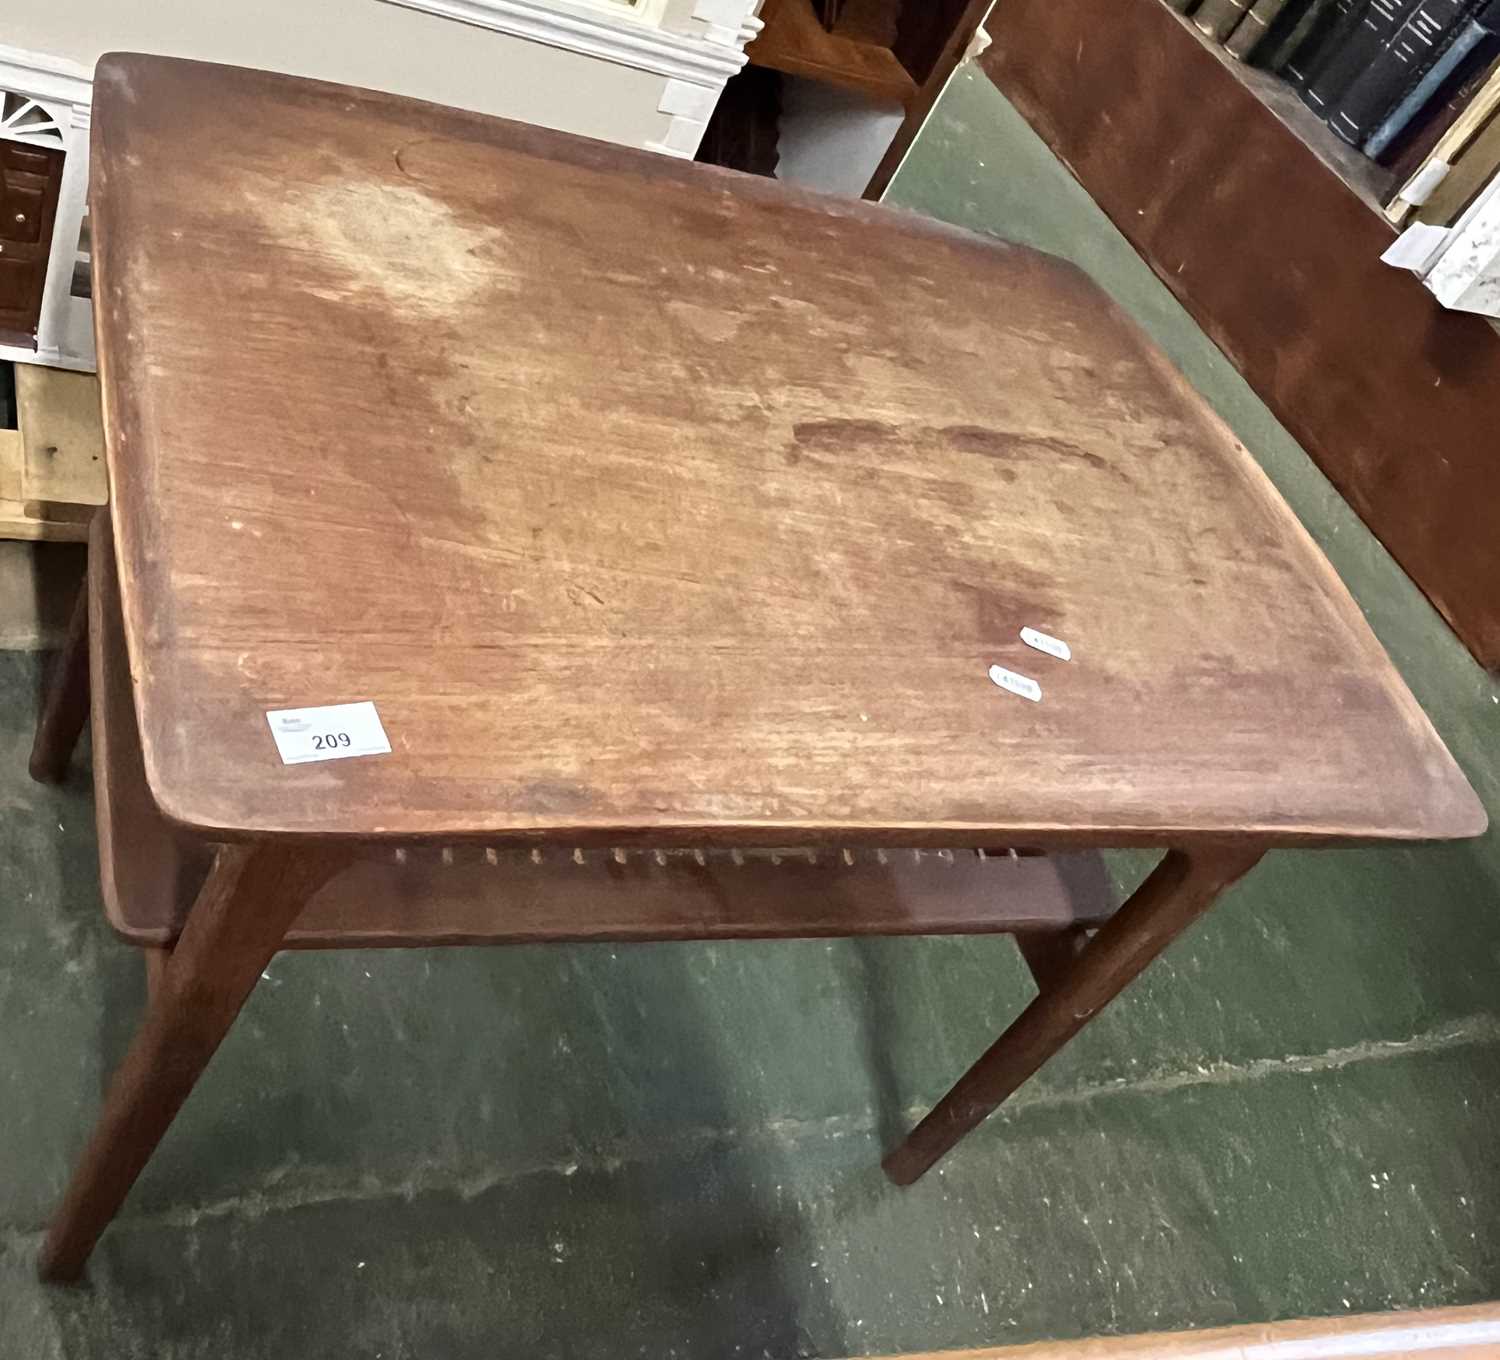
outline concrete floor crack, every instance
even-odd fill
[[[580,1172],[608,1173],[664,1155],[659,1137],[642,1137],[562,1157],[510,1163],[466,1174],[440,1164],[421,1166],[397,1182],[366,1175],[350,1182],[337,1174],[313,1173],[300,1186],[287,1183],[286,1173],[276,1173],[272,1183],[199,1205],[123,1214],[121,1227],[189,1229],[206,1220],[225,1218],[254,1219],[307,1207],[416,1198],[425,1194],[448,1194],[467,1201],[535,1175],[571,1176]],[[1500,1043],[1500,1016],[1474,1015],[1401,1040],[1374,1040],[1328,1050],[1320,1054],[1253,1059],[1056,1090],[1024,1088],[1003,1107],[1002,1117],[1011,1123],[1033,1111],[1079,1105],[1122,1096],[1155,1097],[1191,1088],[1263,1081],[1268,1078],[1333,1072],[1352,1065],[1443,1053],[1450,1050]],[[782,1117],[744,1128],[700,1126],[678,1130],[671,1139],[669,1155],[715,1146],[768,1138],[788,1145],[802,1141],[874,1136],[879,1121],[875,1111],[813,1117]],[[0,1235],[0,1244],[17,1245],[40,1234],[37,1228],[13,1228]],[[924,1104],[909,1107],[901,1113],[908,1124],[917,1121],[929,1108]]]

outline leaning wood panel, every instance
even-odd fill
[[[1378,262],[1392,231],[1156,0],[1004,0],[988,22],[995,43],[981,64],[1314,458],[1485,666],[1500,668],[1500,537],[1493,524],[1500,474],[1493,410],[1500,383],[1500,338],[1478,317],[1445,312],[1415,280]]]
[[[108,493],[98,382],[93,374],[71,372],[32,365],[16,366],[16,398],[23,449],[22,484],[26,500],[95,506],[107,503]]]
[[[23,450],[19,430],[0,429],[0,502],[19,502],[22,496],[22,470]]]
[[[907,1355],[902,1360],[1310,1360],[1342,1360],[1346,1357],[1421,1357],[1426,1360],[1479,1360],[1500,1355],[1500,1303],[1390,1313],[1248,1324],[1185,1332],[1165,1332]]]
[[[868,96],[907,104],[916,93],[916,82],[890,49],[855,36],[824,30],[808,0],[768,0],[761,15],[765,27],[745,51],[750,64],[846,88]]]
[[[940,21],[947,26],[942,45],[921,63],[925,74],[914,97],[908,102],[906,116],[878,164],[862,196],[876,201],[881,198],[913,144],[992,6],[994,0],[970,0]],[[918,11],[923,43],[936,36],[931,15],[937,11]],[[902,11],[903,21],[914,12],[908,7]]]

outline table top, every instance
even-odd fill
[[[97,329],[125,623],[148,785],[169,818],[209,834],[542,838],[580,842],[1190,843],[1242,835],[1274,843],[1477,835],[1484,811],[1327,562],[1246,451],[1145,336],[1078,270],[1058,259],[887,209],[386,95],[203,64],[119,54],[101,61],[95,83],[92,205]],[[386,755],[284,765],[266,711],[373,700],[393,749]],[[1026,646],[1023,627],[1066,641],[1071,661]],[[1035,701],[992,681],[995,664],[1036,682]]]

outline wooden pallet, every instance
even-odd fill
[[[23,363],[15,367],[18,430],[0,430],[0,538],[84,542],[94,509],[108,502],[108,493],[97,377]]]

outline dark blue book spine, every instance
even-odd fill
[[[1356,24],[1370,0],[1332,0],[1329,5],[1317,13],[1310,30],[1295,52],[1288,58],[1283,69],[1286,78],[1296,86],[1304,88]]]
[[[1384,115],[1399,101],[1404,91],[1411,88],[1452,43],[1474,7],[1474,0],[1420,0],[1359,75],[1354,78],[1328,115],[1329,125],[1339,137],[1353,145],[1359,145]]]
[[[1272,71],[1290,76],[1287,67],[1323,21],[1332,4],[1332,0],[1295,0],[1288,8],[1291,16],[1283,15],[1285,22],[1279,25],[1280,31],[1257,54],[1256,64]]]
[[[1342,97],[1359,77],[1376,59],[1420,4],[1422,0],[1371,0],[1370,4],[1347,38],[1309,81],[1304,97],[1307,103],[1326,118],[1332,115]]]
[[[1362,145],[1363,152],[1373,159],[1382,156],[1436,95],[1489,33],[1480,23],[1471,19],[1391,109]]]

